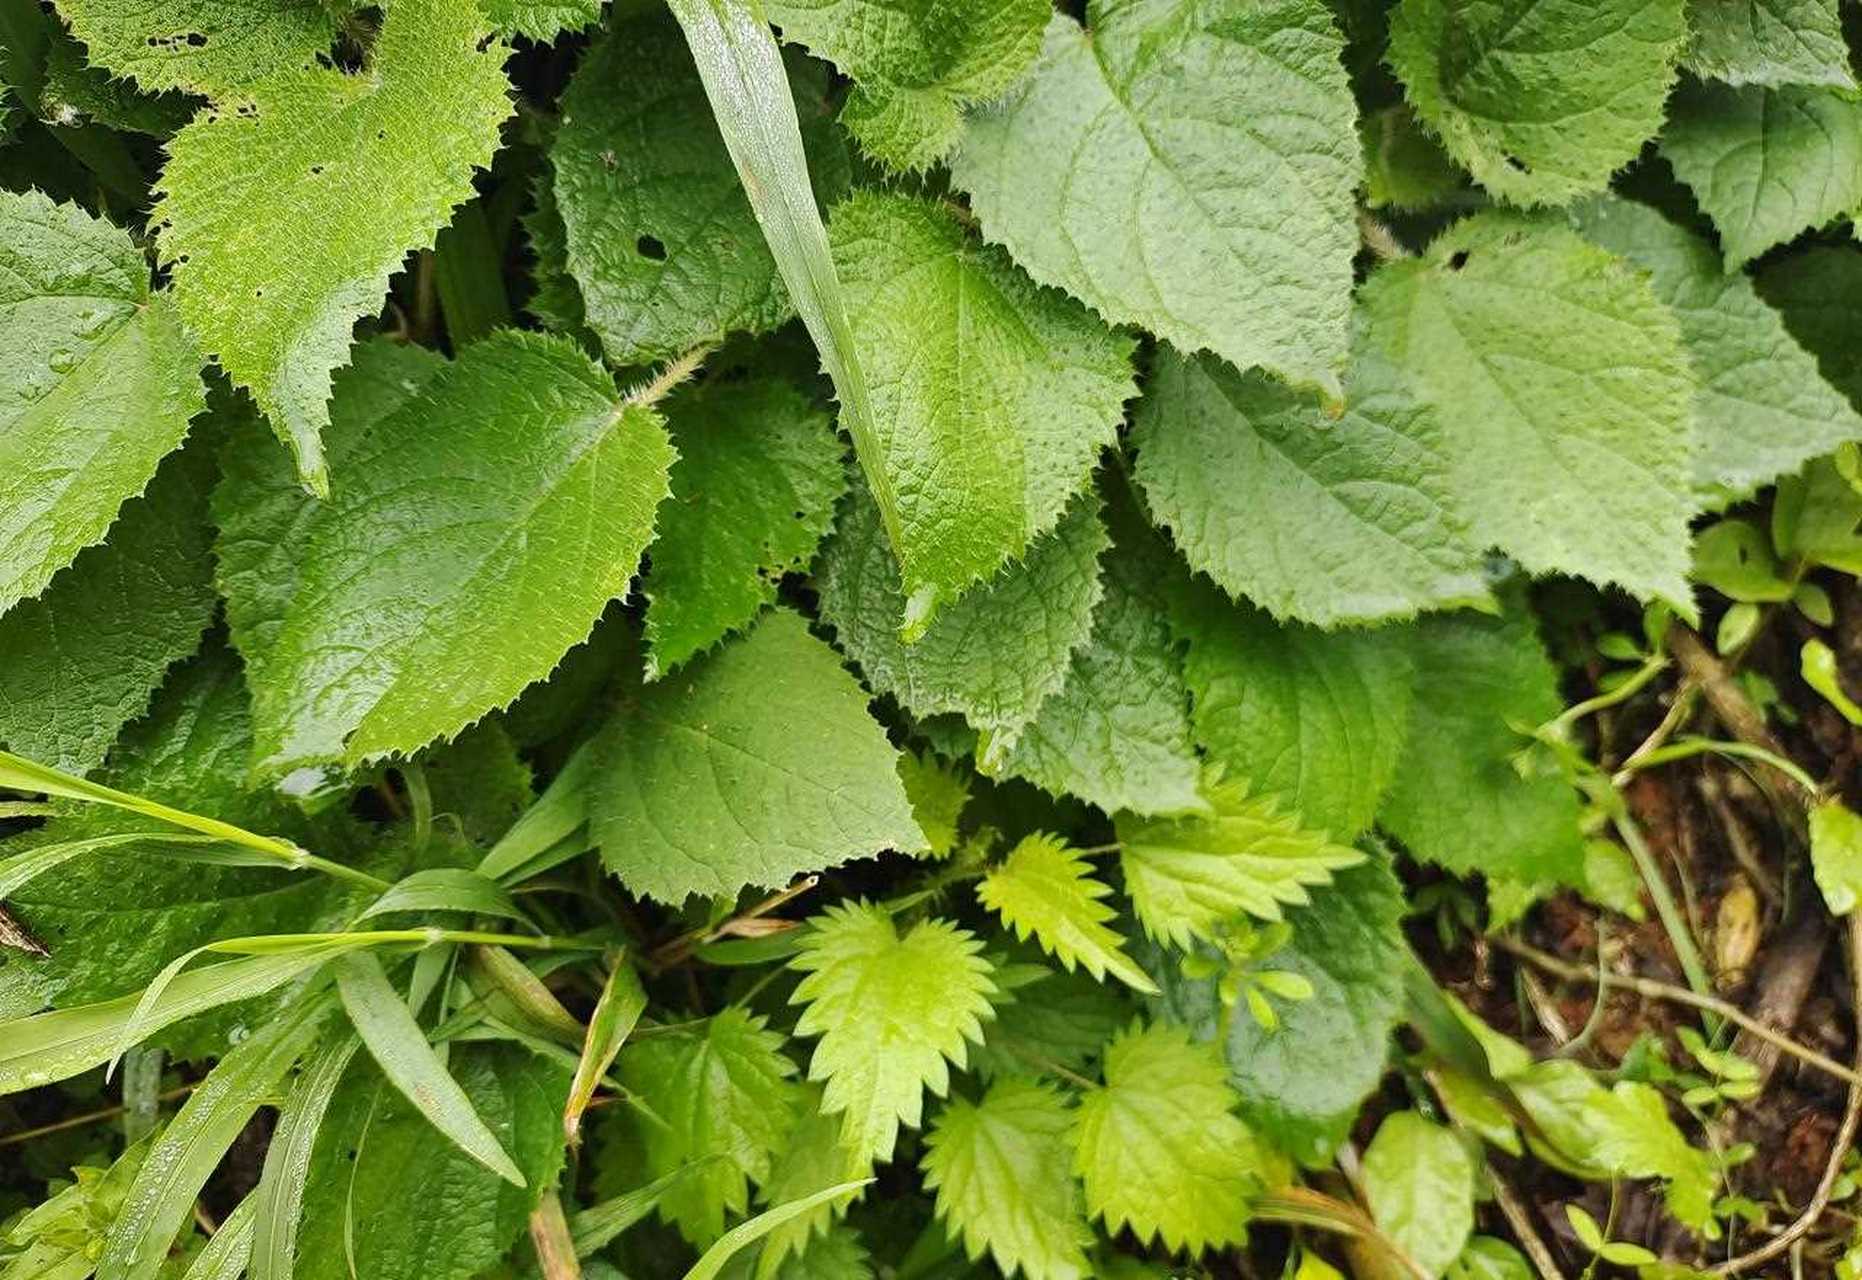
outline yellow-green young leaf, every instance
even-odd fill
[[[1610,1105],[1601,1119],[1601,1139],[1594,1150],[1609,1168],[1623,1176],[1662,1179],[1669,1212],[1691,1229],[1712,1235],[1719,1231],[1713,1215],[1713,1203],[1721,1182],[1715,1155],[1690,1145],[1672,1119],[1663,1092],[1646,1083],[1620,1080],[1606,1096]]]
[[[1280,920],[1283,907],[1308,903],[1310,887],[1329,883],[1334,871],[1363,862],[1363,853],[1302,827],[1296,817],[1283,813],[1272,798],[1248,795],[1244,784],[1214,779],[1204,789],[1213,811],[1209,816],[1158,820],[1120,814],[1116,826],[1121,849],[1120,864],[1136,915],[1149,935],[1179,947],[1213,936],[1218,925],[1242,912],[1267,920]]]
[[[470,197],[473,167],[488,165],[511,107],[501,66],[506,49],[488,36],[477,0],[397,0],[389,5],[362,74],[313,65],[280,70],[224,95],[172,139],[153,215],[163,262],[172,269],[177,306],[187,325],[235,383],[247,387],[296,458],[299,475],[315,493],[330,489],[320,436],[328,421],[332,370],[347,363],[352,324],[378,307],[388,281],[409,250],[429,246],[456,204]]]
[[[1683,0],[1513,0],[1498,5],[1475,0],[1401,0],[1391,19],[1389,58],[1419,116],[1440,136],[1447,150],[1498,198],[1521,204],[1560,203],[1605,187],[1613,173],[1636,158],[1640,146],[1661,128],[1664,104],[1688,33]]]
[[[979,1104],[957,1096],[939,1114],[926,1138],[925,1188],[935,1192],[938,1214],[961,1238],[972,1263],[987,1252],[1005,1277],[1024,1274],[1030,1280],[1078,1280],[1092,1273],[1083,1250],[1092,1240],[1069,1162],[1074,1115],[1058,1088],[1035,1080],[1010,1078],[994,1083]]]
[[[942,1097],[949,1089],[949,1065],[965,1066],[968,1044],[982,1041],[982,1021],[993,1016],[991,964],[980,955],[982,944],[966,931],[938,918],[921,921],[901,935],[884,909],[862,902],[833,907],[815,919],[790,966],[805,975],[790,999],[805,1007],[795,1029],[798,1037],[820,1036],[809,1065],[808,1079],[825,1082],[823,1113],[842,1115],[843,1144],[859,1159],[890,1159],[901,1123],[914,1128],[921,1124],[924,1089]]]
[[[1104,1087],[1087,1093],[1080,1101],[1074,1167],[1083,1180],[1088,1210],[1114,1235],[1128,1227],[1142,1243],[1160,1237],[1168,1251],[1188,1250],[1191,1254],[1244,1241],[1251,1198],[1266,1182],[1267,1157],[1245,1125],[1231,1113],[1236,1099],[1213,1046],[1193,1043],[1184,1029],[1161,1024],[1127,1031],[1105,1049]]]
[[[642,1141],[648,1174],[657,1178],[697,1162],[705,1162],[661,1194],[658,1212],[691,1243],[703,1247],[724,1233],[726,1215],[742,1215],[749,1206],[749,1182],[765,1183],[796,1119],[795,1064],[782,1052],[783,1036],[768,1029],[765,1020],[732,1007],[700,1023],[638,1041],[623,1050],[617,1068],[619,1078],[662,1123],[644,1117],[636,1127]]]
[[[1697,509],[1692,476],[1694,382],[1674,315],[1657,299],[1644,273],[1551,220],[1491,210],[1461,221],[1437,238],[1422,257],[1386,264],[1373,273],[1362,294],[1369,343],[1432,412],[1450,468],[1451,491],[1477,545],[1499,547],[1533,573],[1565,572],[1693,609],[1687,583],[1689,519]]]
[[[128,76],[151,93],[173,89],[218,96],[274,72],[303,71],[332,50],[346,6],[317,0],[175,0],[153,7],[130,0],[59,0],[56,7],[84,48],[89,61],[117,76]]]
[[[972,119],[951,167],[955,184],[968,193],[988,239],[1002,243],[1038,282],[1065,288],[1114,323],[1141,325],[1186,353],[1207,349],[1243,368],[1260,365],[1294,383],[1339,397],[1357,230],[1353,204],[1362,171],[1352,96],[1340,58],[1345,43],[1319,0],[1115,0],[1088,5],[1084,27],[1063,13],[1050,19],[1038,65],[1018,90]]]
[[[772,0],[763,7],[786,40],[797,41],[836,64],[856,84],[840,118],[868,154],[897,169],[922,169],[942,159],[962,133],[964,107],[992,98],[1012,86],[1036,56],[1050,8],[1039,0],[983,0],[953,14],[928,0],[888,5],[869,0]]]
[[[1862,819],[1839,800],[1822,801],[1812,808],[1809,819],[1812,863],[1815,879],[1829,909],[1836,915],[1848,915],[1862,898]]]
[[[1053,527],[1076,494],[1086,487],[1097,456],[1115,437],[1125,401],[1135,393],[1130,363],[1133,340],[1111,332],[1088,309],[1059,292],[1038,288],[1003,251],[977,242],[949,208],[903,195],[859,193],[833,209],[829,234],[861,361],[872,393],[881,458],[903,524],[896,546],[907,604],[903,630],[908,641],[917,639],[933,613],[1022,553],[1033,538]]]
[[[336,491],[327,503],[254,492],[252,518],[239,523],[241,573],[223,560],[222,573],[253,688],[257,770],[270,777],[323,761],[356,764],[449,738],[550,672],[568,648],[586,636],[610,600],[626,591],[665,493],[672,451],[657,413],[620,397],[608,375],[565,339],[506,331],[472,345],[337,457]],[[284,556],[247,539],[289,539]],[[237,489],[220,506],[243,507]]]
[[[692,894],[731,895],[748,884],[780,889],[795,876],[891,849],[913,854],[926,847],[896,770],[898,754],[868,710],[868,697],[828,646],[810,634],[801,616],[783,608],[766,613],[751,631],[667,679],[641,689],[616,713],[597,739],[588,795],[590,830],[607,866],[633,892],[676,904]]]
[[[1363,1154],[1362,1171],[1366,1200],[1377,1225],[1430,1275],[1439,1275],[1460,1255],[1474,1227],[1475,1167],[1465,1142],[1453,1131],[1409,1110],[1387,1116]]]
[[[1060,837],[1036,832],[1022,839],[1003,862],[991,868],[977,887],[978,899],[1025,939],[1031,935],[1069,970],[1080,964],[1098,980],[1108,972],[1141,992],[1156,993],[1156,986],[1124,951],[1125,940],[1106,924],[1116,912],[1102,900],[1113,893],[1110,887],[1092,877],[1090,864]]]
[[[180,444],[192,417],[205,406],[197,353],[184,333],[169,293],[151,294],[149,264],[127,233],[83,211],[32,192],[0,194],[0,614],[38,594],[79,551],[102,540],[122,505],[147,487],[161,459]]]
[[[1856,87],[1836,0],[1688,0],[1688,18],[1693,38],[1682,64],[1698,76],[1738,85],[1826,85],[1841,88]]]

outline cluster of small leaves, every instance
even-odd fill
[[[1817,569],[1862,572],[1856,317],[1862,310],[1862,106],[1835,0],[1098,0],[1064,11],[1026,0],[673,0],[668,8],[574,0],[59,0],[0,4],[0,994],[0,1095],[75,1081],[129,1051],[143,1108],[179,1062],[193,1091],[165,1126],[0,1224],[0,1276],[467,1279],[567,1249],[592,1275],[919,1276],[1154,1277],[1248,1243],[1251,1219],[1293,1220],[1377,1089],[1414,995],[1398,856],[1508,892],[1515,909],[1561,885],[1614,901],[1578,770],[1553,766],[1564,702],[1529,596],[1549,581],[1696,621],[1705,586],[1732,649],[1780,602],[1828,625]],[[1411,1270],[1505,1275],[1505,1245],[1473,1236],[1482,1140],[1519,1155],[1523,1123],[1570,1173],[1663,1181],[1674,1216],[1708,1236],[1718,1174],[1648,1083],[1538,1062],[1479,1026],[1486,1067],[1427,1062],[1455,1127],[1412,1109],[1386,1114],[1363,1151],[1360,1226]],[[278,1110],[261,1175],[208,1238],[193,1206],[261,1107]],[[1862,890],[1856,815],[1829,799],[1811,817],[1818,881],[1839,912]],[[1805,678],[1854,721],[1828,649],[1804,651]],[[1742,505],[1775,485],[1769,528]]]

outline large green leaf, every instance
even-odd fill
[[[729,895],[750,884],[779,888],[798,874],[892,849],[913,853],[925,847],[896,770],[897,753],[867,709],[867,696],[798,615],[780,609],[766,615],[749,633],[665,680],[637,692],[603,730],[589,787],[591,831],[607,865],[631,891],[676,904],[691,894]]]
[[[142,492],[164,456],[180,444],[190,419],[205,406],[198,360],[167,293],[151,294],[149,264],[127,233],[79,209],[31,192],[0,194],[0,614],[39,593],[81,549],[101,541],[125,500]]]
[[[566,232],[567,266],[580,288],[586,316],[610,359],[623,365],[672,356],[736,330],[764,331],[793,314],[788,295],[722,139],[679,25],[662,13],[621,20],[588,52],[564,96],[562,125],[552,146],[553,196]],[[828,118],[824,69],[798,57],[790,63],[817,197],[826,202],[844,190],[848,177],[847,155]]]
[[[953,163],[953,181],[970,195],[987,237],[1003,243],[1037,281],[1065,288],[1115,323],[1138,323],[1187,352],[1207,349],[1243,368],[1257,365],[1338,398],[1357,233],[1353,209],[1362,163],[1353,128],[1355,110],[1340,58],[1343,41],[1319,0],[1115,0],[1088,6],[1086,28],[1063,14],[1050,20],[1038,65],[1022,87],[972,120]]]
[[[338,458],[336,493],[309,512],[288,512],[262,494],[271,514],[241,526],[241,537],[290,537],[290,553],[263,561],[278,573],[226,578],[252,673],[259,773],[274,776],[324,761],[357,764],[451,736],[548,674],[569,647],[586,636],[610,600],[625,593],[666,491],[671,450],[657,412],[619,396],[608,376],[565,340],[507,331],[474,345],[368,430],[367,437]]]
[[[131,0],[58,0],[58,10],[85,48],[89,60],[152,91],[179,89],[219,96],[271,73],[303,71],[329,53],[336,39],[343,11],[350,6],[318,0],[175,0],[155,8]]]
[[[949,209],[904,195],[858,194],[834,210],[830,235],[859,354],[872,393],[880,454],[902,524],[895,546],[902,570],[906,639],[915,639],[936,609],[993,573],[1059,520],[1070,500],[1086,486],[1099,452],[1114,439],[1126,399],[1133,395],[1129,338],[1112,334],[1086,308],[1056,292],[1037,287],[999,250],[976,243]]]
[[[1734,84],[1855,86],[1836,0],[1688,0],[1688,16],[1693,38],[1683,64],[1697,75]]]
[[[471,170],[488,164],[511,106],[501,65],[506,50],[488,35],[476,0],[394,0],[370,51],[366,74],[302,64],[267,75],[223,96],[172,139],[154,214],[162,258],[173,272],[176,303],[187,325],[234,382],[249,389],[295,457],[299,474],[313,492],[328,492],[329,482],[320,436],[328,421],[331,371],[347,362],[352,324],[376,307],[407,251],[430,245],[456,205],[472,195]]]
[[[1135,417],[1133,440],[1139,453],[1132,476],[1192,567],[1207,573],[1232,595],[1249,598],[1276,616],[1331,626],[1411,616],[1423,609],[1471,603],[1485,597],[1478,555],[1453,497],[1452,468],[1439,427],[1364,344],[1361,333],[1345,385],[1348,410],[1338,418],[1258,370],[1242,373],[1211,356],[1189,359],[1162,349]]]
[[[1560,203],[1605,187],[1614,172],[1634,160],[1641,146],[1662,125],[1664,105],[1688,33],[1683,0],[1401,0],[1391,19],[1389,59],[1418,115],[1438,134],[1448,151],[1497,197],[1521,204]]]
[[[1696,83],[1678,91],[1660,149],[1718,230],[1728,269],[1735,268],[1806,231],[1853,212],[1862,201],[1862,101],[1852,92],[1816,87],[1765,87]]]
[[[1694,386],[1675,319],[1636,269],[1551,221],[1489,211],[1457,224],[1437,238],[1422,258],[1386,264],[1366,284],[1364,296],[1370,339],[1435,415],[1452,469],[1453,489],[1477,543],[1498,547],[1535,573],[1566,572],[1689,608],[1687,519],[1694,513],[1691,416]]]

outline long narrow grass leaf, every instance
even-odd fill
[[[585,1257],[604,1248],[624,1232],[650,1215],[668,1190],[687,1177],[724,1158],[721,1152],[677,1168],[644,1186],[600,1202],[572,1215],[570,1226],[577,1255]]]
[[[581,1053],[564,1111],[563,1122],[566,1140],[573,1146],[579,1143],[581,1117],[587,1108],[602,1077],[606,1075],[626,1038],[634,1029],[647,1004],[647,998],[637,973],[624,956],[616,956],[610,973],[589,1022]]]
[[[473,946],[468,953],[468,980],[483,999],[487,1013],[511,1022],[532,1033],[571,1045],[579,1045],[586,1033],[582,1023],[565,1008],[545,983],[522,961],[502,946]]]
[[[538,873],[539,865],[555,850],[567,847],[570,851],[557,861],[566,860],[593,846],[586,842],[587,809],[586,787],[593,770],[593,750],[586,742],[572,754],[544,792],[487,852],[477,869],[479,874],[508,884]]]
[[[389,982],[378,959],[363,951],[343,955],[334,965],[344,1008],[384,1075],[432,1125],[467,1154],[517,1187],[526,1185],[522,1174],[472,1105],[469,1098],[440,1061],[404,1001]]]
[[[872,1182],[871,1178],[842,1183],[774,1207],[759,1214],[727,1232],[715,1242],[685,1274],[684,1280],[713,1280],[737,1253],[785,1223],[819,1206],[855,1193]]]
[[[59,842],[29,849],[0,862],[0,900],[10,897],[39,876],[83,854],[101,849],[143,842],[207,845],[218,843],[218,837],[161,831],[118,833]]]
[[[284,1102],[267,1152],[259,1184],[249,1200],[255,1205],[248,1280],[294,1280],[297,1234],[315,1141],[332,1098],[361,1042],[355,1034],[343,1034],[317,1048]]]
[[[252,1248],[257,1192],[246,1196],[222,1222],[210,1241],[195,1258],[181,1280],[237,1280],[246,1273]]]
[[[525,916],[507,890],[483,873],[459,868],[431,868],[413,873],[396,882],[355,918],[357,923],[386,913],[448,911],[524,920]]]

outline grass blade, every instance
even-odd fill
[[[27,850],[0,862],[0,900],[10,897],[39,876],[82,854],[100,849],[141,842],[155,842],[200,845],[219,844],[218,838],[204,835],[187,835],[164,831],[118,833],[50,844]]]
[[[238,1280],[246,1271],[253,1243],[253,1233],[257,1192],[246,1196],[221,1224],[211,1240],[195,1258],[181,1280]]]
[[[388,980],[378,959],[368,952],[354,952],[343,956],[334,964],[344,1009],[385,1076],[432,1125],[470,1156],[519,1188],[526,1180],[436,1054],[401,997]]]
[[[842,1183],[819,1192],[776,1206],[757,1215],[727,1232],[715,1242],[685,1274],[684,1280],[713,1280],[736,1253],[790,1220],[839,1197],[851,1195],[875,1180],[867,1178]]]
[[[606,1075],[626,1038],[632,1031],[646,1007],[647,998],[638,976],[625,956],[617,956],[589,1022],[580,1057],[565,1107],[563,1122],[566,1140],[572,1147],[579,1144],[580,1121],[602,1077]]]
[[[591,1206],[574,1215],[569,1225],[577,1254],[584,1257],[601,1250],[627,1230],[651,1214],[666,1191],[689,1175],[725,1157],[721,1154],[715,1154],[675,1169],[644,1186]]]
[[[284,1103],[267,1153],[258,1187],[247,1200],[254,1206],[248,1280],[293,1280],[297,1235],[316,1137],[333,1096],[361,1042],[357,1035],[345,1034],[318,1048]]]
[[[175,1237],[190,1218],[195,1201],[229,1147],[292,1066],[314,1041],[333,1005],[326,992],[308,996],[228,1052],[197,1087],[146,1157],[108,1234],[97,1267],[97,1280],[152,1280],[162,1268]]]
[[[526,918],[507,890],[483,873],[459,868],[433,868],[412,873],[394,884],[354,919],[356,923],[390,912],[452,911],[521,920]]]
[[[593,770],[593,751],[586,742],[574,751],[541,797],[537,799],[487,853],[477,869],[480,875],[506,883],[516,882],[591,848],[586,837],[587,810],[586,787]],[[567,848],[559,857],[549,856]]]
[[[670,0],[670,7],[685,32],[724,141],[794,305],[818,349],[841,406],[840,420],[848,430],[895,552],[901,548],[902,529],[895,492],[886,470],[866,379],[855,348],[846,303],[809,178],[798,119],[778,44],[756,0]],[[911,640],[927,626],[935,600],[916,596],[906,604],[904,636]]]

